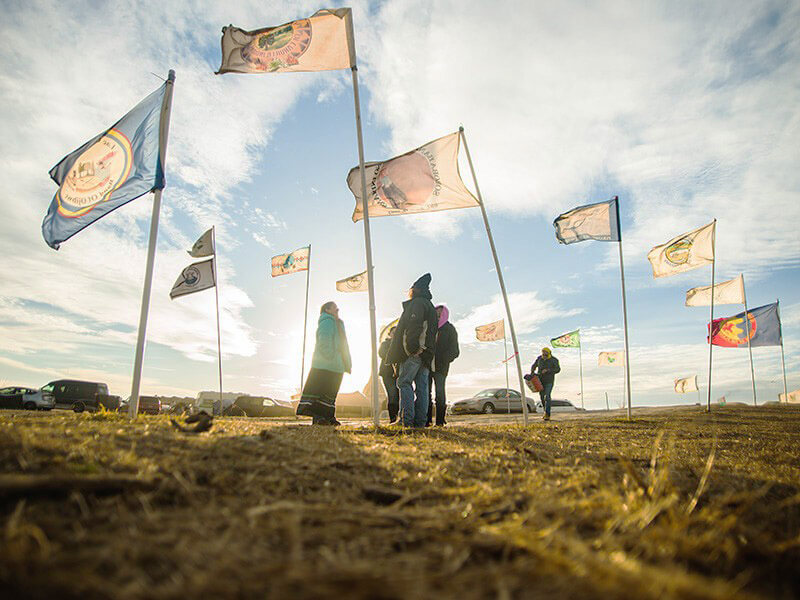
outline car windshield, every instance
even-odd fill
[[[15,392],[15,388],[10,387],[8,388],[4,388],[0,389],[0,394],[12,394]]]
[[[40,389],[44,392],[53,392],[54,388],[54,384],[49,384],[44,386]]]
[[[475,397],[475,398],[479,398],[492,397],[494,396],[497,390],[495,389],[490,389],[479,392]]]
[[[275,406],[275,403],[270,399],[265,398],[263,401],[263,406],[267,406],[267,407],[271,406]]]

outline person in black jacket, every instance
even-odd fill
[[[387,395],[387,408],[389,415],[390,423],[394,423],[397,419],[399,411],[399,391],[397,385],[397,377],[396,366],[391,364],[386,361],[394,332],[398,329],[394,325],[389,331],[386,339],[380,345],[378,352],[381,362],[379,370],[379,374],[383,382]]]
[[[429,405],[427,421],[427,426],[431,425],[433,420],[434,406],[431,397],[435,386],[435,404],[436,426],[441,426],[445,425],[446,401],[445,382],[449,369],[450,363],[460,355],[456,328],[449,321],[449,309],[442,304],[435,307],[438,318],[438,330],[434,355],[429,382]]]
[[[409,299],[403,303],[403,312],[400,318],[387,355],[387,363],[399,365],[397,383],[399,391],[403,425],[407,427],[424,428],[427,416],[428,400],[429,372],[434,353],[436,333],[438,329],[438,318],[432,302],[430,289],[431,275],[427,272],[413,284],[409,291]]]
[[[539,392],[544,412],[543,420],[550,421],[551,403],[551,395],[554,384],[555,374],[560,373],[560,367],[559,362],[552,354],[550,349],[546,347],[542,349],[542,354],[536,359],[531,368],[531,374],[537,374],[543,387],[542,391]],[[538,368],[538,373],[535,372]]]

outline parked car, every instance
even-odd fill
[[[585,411],[585,409],[577,407],[567,400],[561,399],[551,399],[551,413],[562,412],[568,412]],[[537,401],[537,410],[544,411],[541,401]]]
[[[55,404],[54,399],[52,395],[35,389],[23,387],[8,387],[0,389],[0,408],[13,409],[40,410],[51,410]]]
[[[120,397],[109,395],[107,385],[102,383],[72,380],[57,380],[42,387],[41,391],[54,397],[56,407],[71,409],[75,412],[79,413],[85,410],[95,411],[101,406],[113,411],[117,410],[120,405]]]
[[[247,417],[269,417],[292,416],[296,415],[291,403],[274,399],[267,397],[260,397],[243,395],[237,398],[230,409],[239,408]],[[237,416],[232,410],[226,410],[226,414]]]
[[[512,412],[522,412],[522,403],[520,393],[512,389],[502,388],[491,388],[482,391],[471,398],[455,402],[451,408],[451,414],[478,413],[488,414]],[[527,397],[528,412],[536,412],[533,399]]]

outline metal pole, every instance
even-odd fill
[[[361,183],[361,190],[367,272],[370,322],[371,346],[371,389],[373,409],[373,421],[376,428],[380,423],[380,418],[378,386],[377,329],[376,321],[372,255],[366,180],[364,162],[364,153],[356,57],[353,22],[351,9],[348,9],[345,17],[351,66],[359,159],[359,167]]]
[[[754,367],[751,343],[751,336],[749,315],[746,295],[746,291],[743,273],[742,276],[742,283],[743,299],[745,314],[745,319],[747,336],[749,357],[750,366],[753,397],[754,406],[757,406],[756,388],[754,374]]]
[[[605,397],[607,409],[607,411],[610,411],[610,408],[608,399],[608,395],[607,390],[605,393]]]
[[[133,376],[129,408],[129,419],[135,419],[138,412],[139,395],[142,371],[147,322],[152,283],[161,201],[162,189],[156,189],[154,193],[146,268],[143,290]],[[166,154],[173,90],[175,78],[175,70],[169,70],[160,122],[159,143],[159,155],[163,170],[166,166]]]
[[[631,397],[630,374],[629,347],[628,333],[627,310],[624,269],[622,245],[622,233],[619,212],[619,198],[615,196],[616,203],[617,230],[620,238],[618,243],[620,264],[621,286],[623,309],[624,337],[625,351],[625,371],[627,394],[627,418],[631,421]]]
[[[465,150],[476,190],[495,266],[507,314],[512,341],[513,349],[515,353],[519,382],[522,399],[522,407],[524,420],[524,424],[528,425],[528,409],[518,344],[501,268],[499,262],[487,215],[468,147],[463,126],[459,130],[461,138],[464,144]]]
[[[304,364],[306,343],[307,331],[308,303],[310,278],[311,254],[311,244],[309,244],[308,249],[307,278],[307,282],[305,296],[305,309],[304,316],[303,339],[302,349],[301,366],[300,390],[302,394],[304,377]]]
[[[582,348],[579,340],[579,367],[581,398],[581,407],[585,409],[584,402],[584,390],[583,386],[582,367]]]
[[[507,337],[504,332],[504,360],[506,376],[506,395],[507,409],[507,413],[510,414],[510,402],[508,388],[509,390],[509,374],[508,365],[507,342]]]
[[[219,307],[219,293],[218,295],[219,280],[217,274],[217,248],[215,238],[215,226],[212,226],[212,247],[214,251],[214,256],[212,260],[215,287],[216,309],[217,323],[218,345],[219,384],[220,410],[221,415],[224,409],[223,398],[223,381],[222,368],[220,314]]]
[[[709,359],[707,401],[707,412],[711,412],[712,377],[712,361],[713,339],[714,302],[715,266],[715,247],[716,219],[713,220],[714,225],[712,233],[712,267],[711,290],[710,315],[709,332],[708,340],[709,344]]]
[[[782,323],[780,319],[779,306],[779,299],[776,299],[776,309],[779,325],[779,329],[781,344],[781,348],[782,368],[783,372],[784,392],[784,400],[787,404],[789,400],[787,385],[787,382],[785,360],[784,345],[782,331]]]

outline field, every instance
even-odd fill
[[[432,598],[467,600],[481,598],[800,598],[800,407],[773,406],[760,408],[728,406],[707,414],[698,408],[635,412],[632,423],[619,414],[593,413],[523,427],[479,417],[455,419],[445,428],[408,434],[394,428],[372,429],[366,421],[350,422],[337,430],[272,419],[217,418],[211,431],[194,435],[175,430],[167,417],[142,417],[133,424],[118,415],[96,414],[0,412],[0,501],[4,515],[0,537],[0,589],[4,598],[338,598],[383,599]]]

